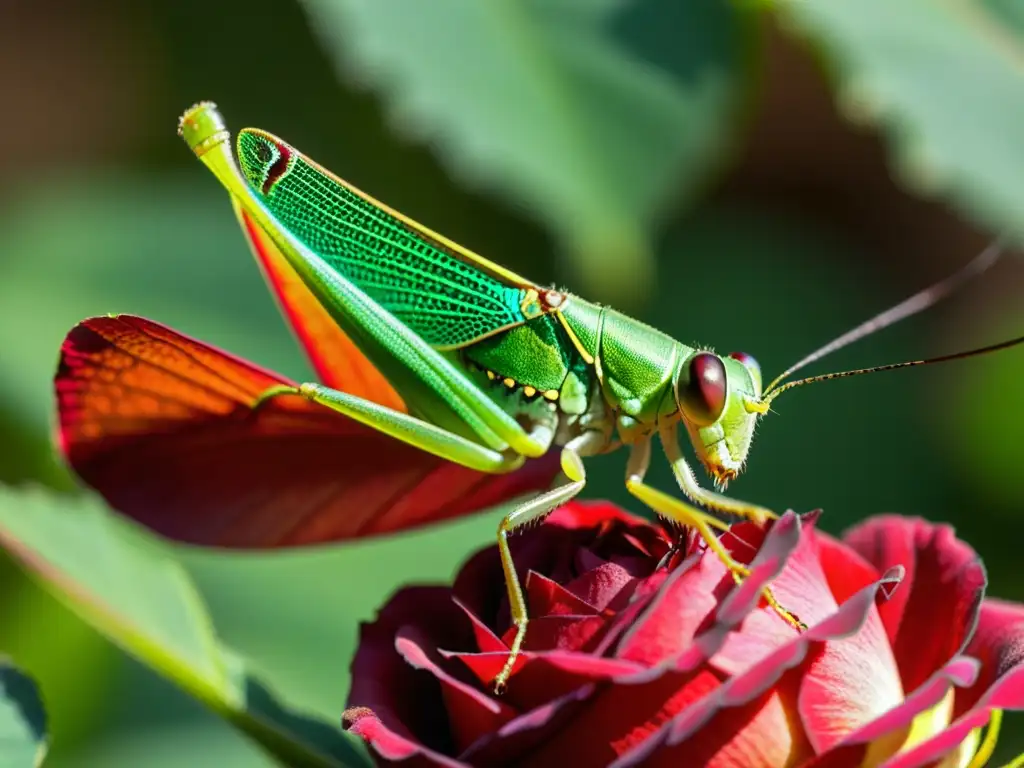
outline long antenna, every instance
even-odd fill
[[[798,370],[850,344],[924,310],[934,305],[954,292],[966,282],[988,270],[1002,254],[1006,237],[998,237],[977,256],[953,274],[866,321],[806,356],[788,368],[771,382],[764,392],[766,397],[783,381]],[[944,361],[948,359],[958,359],[959,355],[929,360],[916,361],[834,374],[793,382],[774,392],[768,401],[783,390],[798,385],[826,379]],[[967,356],[993,350],[986,348],[962,354]],[[1000,349],[1013,343],[995,346]]]
[[[850,370],[819,375],[789,382],[777,387],[771,392],[761,399],[761,405],[766,408],[778,395],[792,388],[816,382],[858,375],[945,362],[967,358],[989,353],[1012,347],[1024,343],[1024,335],[1010,340],[987,346],[970,350],[927,359],[888,364],[874,367]]]

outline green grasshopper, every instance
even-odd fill
[[[613,309],[532,282],[473,253],[391,209],[330,173],[276,136],[249,128],[238,133],[236,165],[223,119],[211,103],[198,103],[181,118],[179,134],[230,194],[237,208],[267,234],[310,292],[409,407],[407,413],[315,383],[271,387],[259,397],[261,403],[284,396],[300,396],[450,462],[487,473],[508,473],[559,447],[563,482],[514,508],[500,522],[497,537],[516,634],[494,688],[503,690],[524,642],[528,624],[527,606],[508,547],[509,534],[540,519],[578,494],[587,483],[583,459],[629,446],[625,483],[628,491],[671,525],[694,528],[739,582],[750,572],[721,545],[715,530],[728,528],[715,514],[735,516],[762,523],[776,515],[766,508],[723,495],[727,482],[742,472],[757,420],[782,391],[801,384],[878,369],[843,372],[780,384],[791,372],[833,349],[936,301],[955,284],[987,267],[996,257],[992,248],[951,279],[928,290],[798,363],[764,389],[758,362],[743,352],[724,356],[684,344]],[[685,500],[663,493],[644,482],[657,436]],[[703,488],[681,450],[679,437],[681,426],[717,490]],[[804,625],[765,589],[764,598],[779,615],[798,629]],[[933,362],[911,361],[882,369]],[[1020,339],[970,354],[1011,345]]]

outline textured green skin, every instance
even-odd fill
[[[538,394],[524,398],[523,388],[559,392],[558,407],[565,414],[583,414],[595,389],[599,388],[624,442],[632,442],[633,433],[648,433],[662,420],[680,416],[674,394],[676,380],[687,375],[687,362],[698,351],[628,316],[569,295],[561,314],[592,362],[587,362],[553,313],[528,319],[521,309],[527,290],[496,278],[455,255],[447,246],[424,235],[341,185],[298,153],[279,146],[261,132],[242,131],[237,138],[241,171],[268,210],[298,240],[434,348],[471,373],[473,367],[495,373],[493,381],[480,377],[473,379],[510,414],[537,412]],[[702,447],[722,452],[719,461],[740,469],[753,433],[753,420],[743,407],[743,397],[761,394],[749,371],[739,362],[723,357],[729,381],[727,404],[719,421],[707,427],[685,424],[703,461]],[[503,384],[505,378],[515,382],[514,388]]]

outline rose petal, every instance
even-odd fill
[[[851,733],[824,755],[812,761],[806,768],[839,768],[843,766],[859,766],[865,761],[864,756],[870,746],[878,747],[881,740],[896,736],[898,741],[890,745],[893,752],[905,739],[911,725],[917,716],[938,705],[948,694],[951,687],[964,688],[973,684],[977,677],[980,666],[976,660],[962,655],[951,661],[937,672],[902,703]],[[878,763],[877,757],[868,764]]]
[[[595,615],[598,611],[589,603],[573,591],[532,570],[527,576],[526,591],[531,614],[530,618],[555,615]]]
[[[844,543],[821,531],[816,530],[814,534],[817,542],[820,565],[836,604],[841,604],[858,591],[878,579],[882,572],[851,547]]]
[[[958,715],[976,704],[982,695],[989,690],[998,678],[1024,661],[1024,605],[1010,603],[989,597],[982,604],[976,629],[965,652],[980,661],[982,666],[978,682],[970,689],[957,696],[954,713]]]
[[[625,661],[569,651],[548,651],[535,654],[530,652],[521,653],[503,699],[521,711],[538,706],[565,693],[569,689],[589,682],[615,679],[624,675],[634,674],[642,668],[635,664]],[[442,656],[460,660],[473,674],[482,686],[490,686],[507,659],[507,651],[496,653],[466,654],[441,651]]]
[[[691,645],[696,632],[715,608],[714,591],[723,580],[723,569],[714,565],[720,561],[712,552],[683,561],[667,578],[653,597],[638,604],[639,613],[630,629],[624,633],[615,654],[619,658],[647,666],[653,666],[680,653]]]
[[[403,625],[429,627],[439,635],[423,642],[432,648],[440,644],[455,648],[471,646],[470,634],[460,612],[451,602],[449,590],[438,587],[413,587],[399,590],[383,608],[374,622],[361,625],[359,646],[352,662],[352,683],[346,706],[370,708],[390,732],[443,753],[451,753],[453,744],[447,715],[442,707],[423,707],[420,702],[440,699],[439,683],[436,679],[412,669],[395,649],[395,638]]]
[[[787,521],[799,519],[789,512],[775,524],[755,560],[763,558],[777,550],[784,559],[784,564],[770,582],[772,590],[779,602],[808,624],[820,621],[835,611],[837,607],[826,585],[821,569],[813,525],[816,519],[800,520],[799,526]],[[773,610],[765,607],[746,616],[740,631],[729,634],[723,647],[711,661],[715,667],[730,675],[740,674],[779,647],[794,640],[798,632]],[[719,613],[726,611],[733,594],[722,603]]]
[[[539,758],[537,754],[537,746],[541,744],[553,733],[559,732],[570,724],[579,710],[594,693],[597,687],[591,683],[575,688],[564,695],[534,709],[506,725],[490,739],[483,740],[469,749],[463,756],[477,766],[512,765],[527,757],[529,766],[554,765],[554,768],[565,768]],[[578,754],[586,752],[583,748]]]
[[[480,690],[454,677],[432,656],[437,654],[443,662],[444,657],[423,647],[428,641],[423,631],[414,627],[407,627],[400,630],[395,640],[396,649],[411,667],[431,673],[441,685],[441,698],[449,715],[450,731],[454,739],[456,752],[461,752],[480,737],[493,732],[517,714],[510,706],[485,694]]]
[[[565,589],[575,595],[587,605],[598,611],[603,611],[614,603],[619,602],[619,597],[625,592],[628,597],[635,585],[636,577],[620,563],[602,562],[566,584]]]
[[[678,760],[685,760],[692,750],[699,750],[701,738],[713,738],[721,730],[708,724],[725,710],[744,706],[765,696],[788,671],[803,665],[813,647],[830,644],[859,632],[872,614],[876,615],[875,601],[878,595],[891,586],[898,574],[892,573],[854,595],[832,615],[799,635],[790,643],[781,647],[742,674],[728,679],[716,690],[670,720],[648,739],[622,755],[613,765],[617,768],[638,765],[652,758],[664,759],[665,755],[673,755]]]
[[[629,525],[650,526],[649,522],[644,518],[633,514],[610,502],[602,500],[574,500],[555,509],[547,518],[546,522],[568,530],[576,530],[598,528],[614,521],[621,522]]]
[[[541,652],[553,650],[591,652],[602,637],[608,626],[608,620],[603,616],[544,616],[530,620],[524,649],[532,651]]]
[[[892,758],[884,764],[884,768],[921,768],[929,766],[958,747],[975,728],[983,727],[989,721],[992,709],[1017,710],[1024,709],[1024,666],[1016,666],[999,678],[978,702],[975,707],[960,717],[941,733],[936,735],[913,748]]]
[[[822,753],[833,747],[852,731],[897,706],[904,700],[904,693],[896,663],[876,606],[872,603],[857,632],[844,637],[838,637],[826,644],[806,668],[798,702],[799,710],[809,738],[817,753]],[[857,594],[868,594],[873,589],[868,586],[867,591]]]
[[[484,653],[491,652],[507,651],[509,646],[500,638],[459,600],[453,597],[452,601],[463,613],[470,622],[476,643],[477,650]]]
[[[590,765],[608,765],[620,754],[643,742],[673,715],[709,694],[721,684],[720,678],[709,670],[703,669],[696,672],[682,673],[665,670],[656,678],[641,684],[615,684],[601,688],[576,715],[572,722],[547,738],[531,756],[530,765],[562,766],[583,764]]]
[[[434,766],[442,766],[446,768],[470,768],[469,764],[450,758],[387,728],[371,709],[361,707],[347,709],[342,718],[343,726],[346,730],[364,739],[387,762],[401,763],[404,768],[428,768]]]
[[[916,689],[938,668],[962,651],[974,627],[986,584],[985,572],[977,555],[969,546],[956,538],[953,529],[947,525],[935,525],[919,518],[909,518],[887,515],[872,519],[845,534],[844,540],[881,570],[900,563],[908,570],[905,585],[890,601],[880,608],[882,619],[893,647],[906,691]]]

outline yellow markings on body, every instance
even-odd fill
[[[553,390],[547,390],[542,393],[542,396],[546,399],[550,401],[554,401],[558,399],[559,395],[558,390],[551,389]]]
[[[510,389],[515,388],[516,384],[515,380],[511,378],[503,378],[503,382],[506,387]]]
[[[524,297],[520,305],[520,309],[523,315],[528,321],[544,314],[544,310],[541,304],[538,291],[531,288],[524,291]]]
[[[487,369],[486,374],[489,380],[494,381],[497,377],[494,371],[488,370]]]
[[[531,397],[536,396],[537,392],[536,388],[529,386],[525,386],[523,389],[523,394],[527,397]]]

